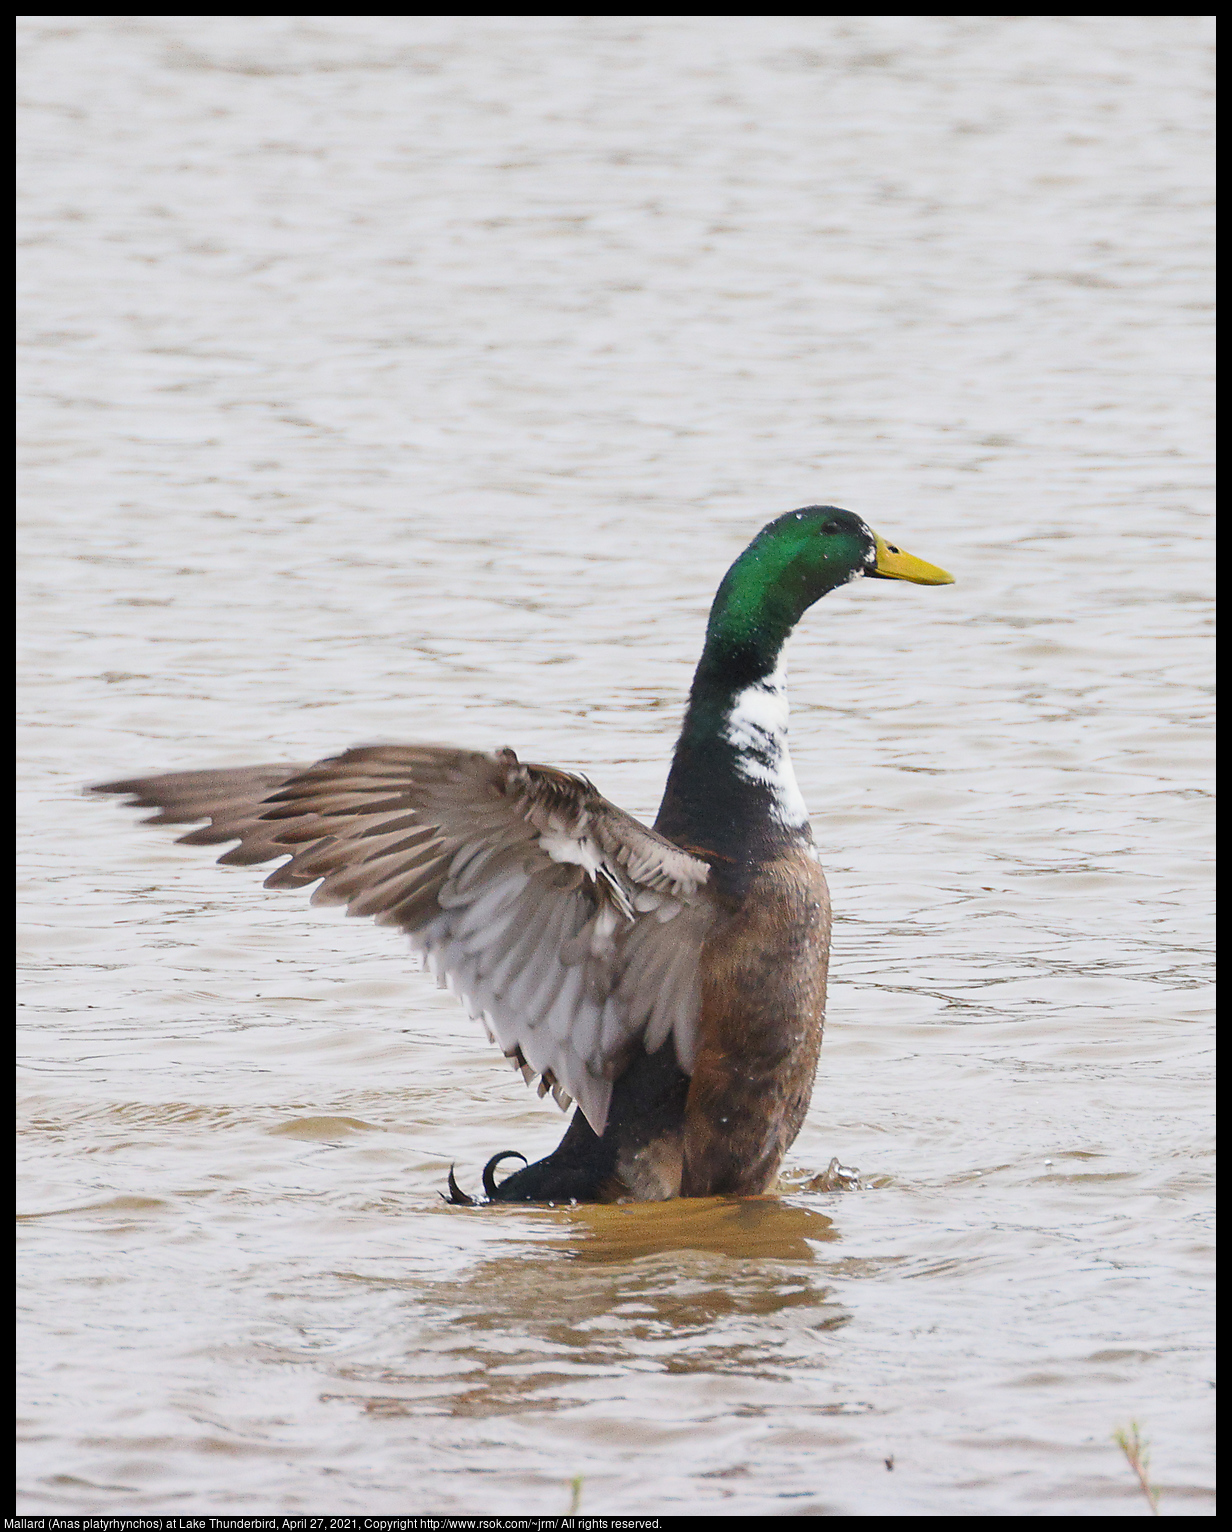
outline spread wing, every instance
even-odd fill
[[[101,784],[94,791],[130,794],[133,805],[159,809],[151,823],[182,824],[209,818],[210,824],[180,838],[192,845],[240,842],[219,861],[251,865],[291,854],[266,880],[266,887],[299,887],[319,882],[312,902],[346,904],[348,913],[402,928],[440,981],[449,986],[530,1081],[537,1074],[563,1107],[574,1097],[597,1133],[603,1133],[614,1078],[637,1040],[653,1053],[671,1034],[682,1069],[693,1070],[699,1007],[698,959],[718,909],[706,886],[710,866],[618,809],[583,779],[552,768],[520,763],[511,750],[488,754],[441,747],[371,746],[313,764],[179,773]]]

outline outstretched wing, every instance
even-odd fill
[[[134,805],[160,809],[150,823],[212,822],[180,839],[198,845],[240,841],[220,861],[251,865],[291,854],[266,880],[267,887],[301,887],[320,881],[312,902],[346,904],[349,913],[403,928],[431,968],[531,1080],[536,1074],[564,1107],[574,1097],[597,1133],[605,1127],[613,1080],[636,1041],[653,1053],[671,1036],[682,1068],[692,1072],[699,1009],[698,962],[718,909],[706,887],[710,864],[676,846],[614,806],[582,778],[548,767],[522,764],[510,750],[488,754],[441,747],[371,746],[309,765],[176,773],[103,784],[93,790],[129,794]]]

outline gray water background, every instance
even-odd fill
[[[29,1512],[564,1512],[580,1475],[583,1512],[813,1514],[1150,1514],[1111,1432],[1138,1420],[1166,1515],[1212,1510],[1209,809],[1211,24],[1205,18],[170,18],[32,18],[21,23],[21,821],[19,1509]],[[837,908],[830,1024],[812,1109],[778,1199],[640,1208],[452,1211],[437,1196],[451,1161],[470,1186],[490,1151],[546,1152],[563,1128],[388,932],[308,906],[79,794],[81,783],[135,771],[309,757],[377,738],[498,746],[583,772],[630,812],[653,815],[714,585],[768,517],[812,501],[839,503],[958,579],[945,590],[862,582],[810,612],[790,650],[794,756]],[[860,1171],[862,1191],[809,1190],[833,1155]]]

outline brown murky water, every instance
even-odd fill
[[[1209,23],[1199,17],[1195,18],[34,19],[23,23],[23,635],[20,1508],[24,1511],[565,1511],[576,1475],[591,1513],[1150,1514],[1110,1434],[1137,1419],[1168,1514],[1212,1509],[1209,800]],[[793,750],[838,910],[831,1017],[813,1109],[778,1198],[593,1209],[451,1210],[437,1196],[451,1160],[467,1185],[494,1149],[543,1153],[562,1129],[385,931],[337,918],[77,796],[81,783],[135,770],[309,756],[376,737],[496,746],[585,771],[626,809],[653,814],[712,589],[732,556],[771,514],[818,499],[846,505],[959,580],[942,591],[863,583],[814,610],[792,645]],[[860,1191],[811,1189],[833,1156],[860,1169]]]

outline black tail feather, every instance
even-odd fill
[[[455,1179],[453,1166],[451,1165],[448,1178],[449,1195],[441,1194],[443,1199],[451,1205],[474,1206],[475,1199],[462,1191]]]
[[[529,1164],[527,1158],[518,1151],[507,1150],[502,1151],[491,1157],[485,1166],[482,1175],[484,1190],[490,1201],[498,1198],[498,1188],[495,1178],[495,1170],[504,1159],[514,1157],[520,1159],[524,1167]]]

